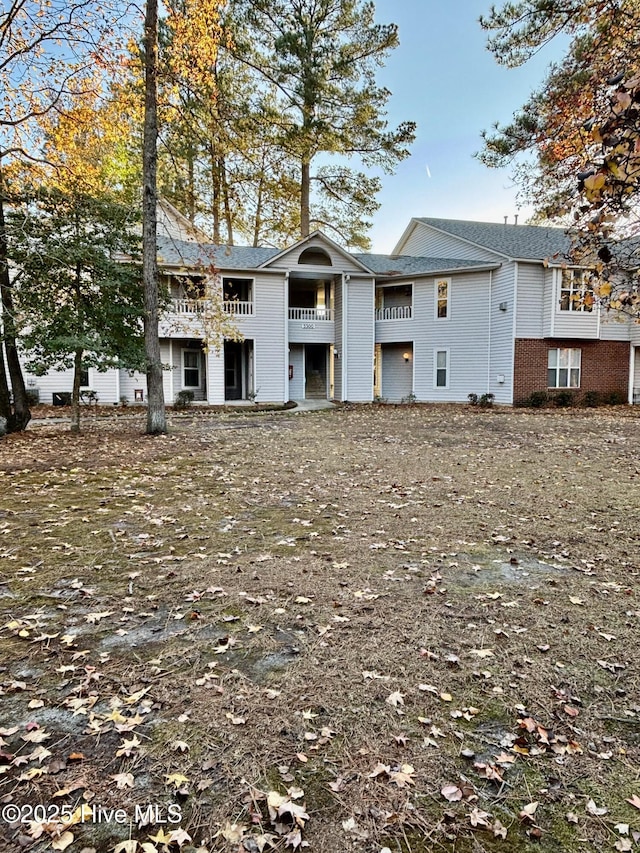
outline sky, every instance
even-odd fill
[[[387,111],[390,127],[408,119],[417,122],[417,137],[410,156],[398,166],[395,175],[382,175],[383,189],[379,196],[381,204],[370,233],[373,252],[386,253],[391,252],[412,217],[425,216],[503,222],[506,215],[512,224],[516,213],[523,223],[532,212],[530,208],[517,206],[515,187],[508,170],[489,169],[472,156],[481,148],[481,130],[490,130],[494,122],[505,123],[543,81],[549,65],[562,56],[563,43],[550,43],[523,68],[509,69],[498,65],[486,46],[487,35],[478,24],[479,16],[488,13],[492,0],[376,0],[376,19],[381,23],[395,22],[399,28],[400,46],[390,55],[377,80],[392,92]]]

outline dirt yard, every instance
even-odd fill
[[[411,407],[347,407],[329,411],[173,416],[169,437],[146,438],[139,419],[86,420],[83,434],[74,438],[58,422],[40,425],[0,442],[0,850],[113,852],[310,850],[319,853],[385,853],[640,850],[640,457],[640,418],[635,410],[511,411],[415,406]]]

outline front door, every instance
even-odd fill
[[[225,398],[227,400],[242,400],[242,343],[234,341],[226,341],[224,345]]]

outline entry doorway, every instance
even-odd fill
[[[305,399],[328,399],[328,346],[320,344],[307,344],[305,347]]]
[[[249,340],[242,341],[225,341],[224,346],[225,401],[231,401],[249,399],[249,395],[254,392],[253,367],[253,341]]]

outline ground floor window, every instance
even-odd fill
[[[200,388],[200,352],[193,350],[183,350],[183,388]]]
[[[548,388],[580,388],[581,361],[581,349],[577,348],[554,348],[548,350]]]
[[[434,386],[437,388],[448,388],[449,382],[449,350],[436,350],[434,353]]]

